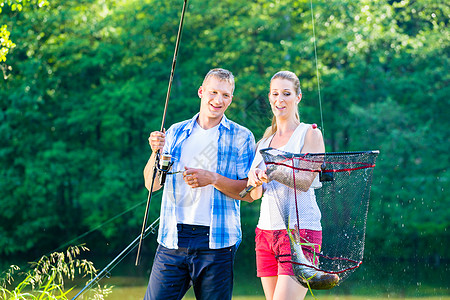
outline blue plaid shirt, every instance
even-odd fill
[[[255,142],[253,134],[246,128],[228,119],[224,115],[219,125],[219,134],[216,172],[221,175],[234,180],[247,178],[255,152]],[[240,243],[242,236],[240,221],[240,201],[229,197],[214,188],[211,211],[210,236],[209,249],[218,249],[232,246]],[[176,211],[177,187],[183,176],[168,175],[165,182],[161,206],[160,223],[158,235],[158,242],[166,248],[174,249],[178,248],[177,222]],[[182,146],[191,133],[199,114],[190,119],[173,125],[166,131],[166,139],[163,153],[171,153],[173,162],[172,171],[178,171],[184,167],[179,164]]]

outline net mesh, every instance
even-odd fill
[[[287,229],[291,250],[290,254],[278,258],[280,262],[292,264],[295,279],[304,286],[314,289],[330,289],[344,280],[362,263],[363,255],[366,223],[372,175],[378,151],[332,153],[318,154],[294,154],[271,148],[260,150],[267,168],[266,173],[271,181],[266,186],[266,192],[273,193],[269,211],[272,224],[276,228],[280,225]],[[304,233],[304,229],[311,229],[323,234],[320,240],[309,239]]]

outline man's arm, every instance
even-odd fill
[[[206,186],[211,185],[221,192],[230,197],[239,200],[247,201],[248,203],[253,201],[249,194],[242,198],[238,195],[247,185],[247,179],[237,180],[231,179],[214,172],[209,171],[201,169],[197,169],[185,167],[185,171],[183,174],[184,181],[191,187],[194,188]]]
[[[233,180],[219,174],[216,174],[217,178],[216,182],[212,185],[218,190],[228,196],[235,199],[249,202],[253,202],[254,199],[248,194],[243,198],[240,197],[239,194],[242,190],[246,188],[247,184],[247,180],[246,179],[238,180]]]
[[[150,135],[148,139],[149,144],[152,150],[152,153],[144,169],[144,173],[145,187],[150,191],[154,168],[155,167],[156,155],[157,151],[161,151],[159,152],[162,153],[165,143],[165,132],[154,131]],[[154,175],[156,175],[155,182],[153,186],[153,191],[157,191],[162,187],[159,183],[159,171]]]
[[[145,183],[145,187],[150,191],[153,176],[154,168],[156,160],[156,152],[152,152],[152,153],[143,171]],[[157,191],[158,190],[162,187],[159,182],[159,172],[156,172],[156,176],[155,181],[153,185],[153,191]]]

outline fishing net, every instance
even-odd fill
[[[289,238],[291,254],[279,255],[278,260],[284,263],[292,264],[295,279],[304,286],[313,289],[330,289],[344,280],[362,263],[364,246],[365,231],[373,169],[379,151],[308,154],[294,154],[271,148],[260,150],[267,168],[266,172],[270,180],[266,187],[266,193],[269,189],[273,193],[275,201],[270,202],[270,219],[276,228],[278,222],[282,222]],[[315,229],[318,225],[321,230],[323,240],[318,242],[309,239],[304,233],[304,229]]]

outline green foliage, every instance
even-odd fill
[[[44,256],[37,262],[31,263],[31,269],[23,274],[17,272],[21,269],[14,265],[2,273],[2,277],[0,277],[0,291],[1,299],[7,300],[20,299],[30,299],[34,300],[41,299],[70,299],[66,296],[73,288],[65,290],[65,279],[73,280],[77,274],[92,280],[96,274],[96,270],[91,261],[77,259],[76,257],[83,251],[89,250],[83,246],[71,246],[64,252],[54,252],[48,256]],[[111,292],[111,288],[97,286],[96,288],[90,291],[90,299],[102,300],[107,295]],[[15,286],[12,285],[15,272],[25,278]]]
[[[0,47],[1,45],[0,52],[0,63],[6,61],[6,57],[10,49],[14,48],[16,45],[9,39],[10,35],[10,33],[7,29],[7,25],[4,25],[0,26],[0,40],[1,42]]]
[[[182,1],[83,1],[65,0],[37,9],[37,2],[32,2],[19,13],[3,7],[0,24],[7,24],[17,46],[8,53],[9,69],[2,68],[7,78],[0,83],[0,255],[4,263],[15,257],[36,257],[90,230],[96,230],[90,243],[96,251],[110,253],[123,248],[140,230],[143,206],[121,219],[113,217],[145,200],[147,195],[143,182],[142,171],[150,153],[146,137],[160,126]],[[448,22],[449,8],[445,1],[369,1],[331,0],[313,3],[325,136],[327,151],[341,151],[379,149],[381,153],[375,171],[367,230],[366,253],[372,256],[424,259],[437,254],[448,259],[445,245],[449,239],[449,182],[448,168],[449,126],[447,113],[449,86],[449,41]],[[288,69],[299,74],[303,93],[300,111],[302,121],[321,125],[309,0],[271,1],[197,1],[189,1],[165,127],[192,116],[199,108],[197,90],[205,73],[212,67],[228,67],[236,76],[236,91],[227,116],[252,130],[258,140],[269,123],[271,115],[267,99],[270,78],[277,70]],[[257,203],[242,205],[243,242],[238,252],[237,268],[254,269],[254,263],[246,259],[255,251],[252,242],[259,209]],[[160,193],[152,202],[149,220],[155,219],[159,209]],[[97,228],[112,219],[108,226]]]
[[[7,80],[7,74],[11,69],[11,67],[3,64],[6,60],[6,58],[10,50],[17,46],[13,41],[10,40],[10,33],[7,29],[7,24],[0,24],[0,69],[2,70],[4,79]],[[4,11],[5,5],[8,10],[6,13],[10,12],[14,13],[17,12],[21,12],[25,6],[31,5],[35,5],[39,7],[45,6],[49,4],[47,0],[34,0],[30,1],[22,0],[0,0],[0,14]]]

